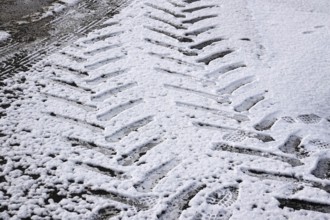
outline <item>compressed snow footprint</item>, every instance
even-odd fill
[[[237,200],[239,191],[237,187],[233,186],[228,186],[230,187],[227,187],[214,191],[210,194],[208,196],[206,199],[206,202],[211,205],[217,205],[221,207],[229,207]]]
[[[284,116],[283,118],[282,116],[282,120],[284,120],[286,122],[292,124],[290,123],[295,123],[295,121],[292,117],[288,116]]]
[[[309,143],[310,144],[316,146],[321,149],[330,149],[330,143],[324,141],[319,139],[312,139],[314,140],[310,140]]]
[[[240,131],[236,131],[234,132],[233,132],[226,134],[223,136],[223,140],[228,141],[236,142],[240,142],[246,139],[247,137],[247,136],[244,132]]]
[[[297,118],[302,122],[306,124],[315,124],[320,122],[321,121],[321,117],[318,116],[314,114],[305,114],[303,115],[299,115]]]
[[[228,187],[221,188],[214,191],[209,194],[206,198],[206,202],[208,205],[207,209],[200,212],[197,212],[193,218],[193,220],[229,220],[232,215],[232,211],[228,208],[231,206],[237,201],[238,197],[239,191],[238,187],[234,186],[226,186]]]
[[[193,218],[193,220],[229,220],[231,216],[232,215],[224,210],[222,210],[214,213],[208,213],[200,212],[196,214]]]

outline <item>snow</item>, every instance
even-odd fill
[[[281,109],[293,112],[300,114],[313,111],[326,117],[330,110],[329,106],[330,98],[330,89],[328,85],[330,78],[329,72],[330,72],[329,60],[330,54],[330,25],[329,14],[330,4],[325,1],[318,1],[311,3],[308,1],[304,1],[296,5],[282,1],[276,1],[266,4],[262,1],[252,1],[249,8],[253,11],[258,28],[264,40],[264,46],[269,52],[262,58],[267,62],[271,69],[268,74],[262,73],[265,78],[263,81],[268,82],[268,86],[272,86],[274,99],[279,103],[281,101]]]
[[[63,12],[65,10],[70,7],[72,7],[76,5],[81,1],[79,0],[61,0],[53,3],[48,7],[46,9],[40,17],[40,19],[52,16],[54,16],[59,13]]]
[[[12,79],[7,79],[2,94],[2,104],[10,103],[0,120],[0,170],[6,181],[0,181],[0,207],[5,211],[0,214],[0,218],[89,219],[114,215],[114,219],[210,219],[259,219],[330,219],[329,188],[329,173],[322,161],[330,157],[329,80],[329,41],[330,15],[327,10],[328,4],[326,0],[308,1],[294,0],[286,1],[236,0],[221,2],[214,0],[189,2],[180,0],[174,4],[169,1],[159,0],[150,3],[135,0],[101,27],[34,65],[29,71],[16,74]],[[9,91],[14,91],[19,98],[13,102]],[[301,200],[296,207],[284,201]],[[209,19],[193,20],[210,14]],[[320,204],[326,204],[322,210]]]
[[[4,31],[0,31],[0,42],[3,41],[7,40],[10,36],[10,34]]]

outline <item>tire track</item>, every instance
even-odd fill
[[[328,123],[325,119],[313,113],[288,117],[284,120],[281,112],[272,109],[259,116],[269,98],[261,87],[255,72],[256,62],[250,61],[255,55],[253,36],[233,36],[227,32],[220,18],[227,8],[222,9],[222,5],[230,4],[213,1],[187,0],[177,2],[160,0],[151,4],[144,1],[136,1],[122,13],[102,25],[105,20],[92,22],[80,29],[79,33],[93,32],[50,57],[44,67],[46,71],[37,90],[43,97],[35,111],[42,111],[44,115],[32,114],[33,125],[45,128],[38,140],[31,141],[39,149],[30,152],[24,157],[46,162],[41,166],[32,160],[33,168],[41,169],[40,182],[44,182],[59,190],[57,201],[51,205],[64,213],[70,213],[78,219],[88,214],[101,219],[114,217],[125,219],[229,219],[241,210],[247,213],[250,201],[245,198],[250,195],[252,200],[273,201],[277,199],[279,207],[274,212],[298,204],[295,210],[301,209],[327,213],[327,204],[289,198],[285,195],[274,196],[278,185],[274,184],[274,193],[265,195],[252,195],[248,189],[250,178],[278,182],[300,184],[329,194],[329,159],[325,157],[317,161],[310,178],[298,172],[311,166],[309,155],[316,157],[319,149],[328,150],[328,141],[307,136],[302,132],[291,132],[291,128],[283,129],[287,136],[279,136],[277,132],[282,123],[292,122],[293,129],[296,124],[307,126]],[[284,173],[252,168],[260,162],[270,164],[279,169],[285,169]],[[33,196],[28,189],[17,204],[24,204],[28,194]],[[27,140],[35,139],[36,134],[27,134],[26,130],[21,129]],[[7,144],[15,151],[21,145],[9,140]],[[12,164],[25,164],[30,163],[13,157]],[[9,170],[24,174],[24,167],[17,170],[8,166]],[[8,187],[17,180],[5,177]],[[271,202],[264,205],[266,209],[275,205]],[[267,185],[262,180],[255,184]],[[250,18],[242,13],[243,20]],[[53,164],[59,164],[57,169],[52,168]],[[78,209],[67,207],[69,203]],[[53,213],[48,206],[44,208],[48,211]]]

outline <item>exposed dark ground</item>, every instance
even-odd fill
[[[25,16],[30,15],[30,14],[42,11],[42,8],[49,5],[55,1],[53,0],[1,0],[0,3],[0,11],[1,11],[0,15],[0,19],[2,22],[6,22],[16,20],[18,20]]]
[[[0,81],[7,78],[20,71],[26,71],[35,63],[45,56],[57,50],[70,43],[74,40],[101,26],[102,22],[113,16],[126,1],[97,0],[99,1],[87,0],[81,1],[77,4],[73,6],[64,5],[65,9],[59,12],[51,11],[51,6],[55,3],[61,3],[54,0],[0,0],[0,29],[9,33],[12,37],[3,42],[0,42]],[[42,16],[47,12],[53,12],[48,16]]]
[[[0,0],[0,30],[5,30],[11,32],[16,41],[31,41],[35,40],[39,35],[43,36],[48,32],[42,31],[38,31],[38,29],[41,24],[51,20],[53,18],[49,17],[41,20],[37,22],[32,22],[33,18],[40,16],[43,11],[55,1],[53,0]]]

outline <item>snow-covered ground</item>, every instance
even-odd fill
[[[330,85],[330,2],[326,0],[254,0],[208,1],[194,0],[135,0],[114,17],[102,23],[95,23],[96,29],[58,52],[45,56],[41,61],[1,83],[0,140],[0,219],[165,219],[221,220],[248,219],[330,219]]]

